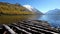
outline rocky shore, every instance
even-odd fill
[[[35,20],[22,20],[16,23],[8,24],[4,24],[0,25],[0,34],[59,34],[59,30],[55,29],[57,28],[52,28],[47,21]]]

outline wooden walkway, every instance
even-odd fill
[[[58,33],[60,32],[55,29],[50,27],[51,26],[47,27],[48,24],[45,26],[41,24],[37,23],[34,22],[40,22],[38,21],[33,22],[35,21],[31,22],[33,21],[20,21],[17,23],[15,23],[7,25],[5,24],[1,25],[0,30],[0,34],[60,34]]]

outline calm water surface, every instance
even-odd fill
[[[12,16],[8,15],[10,16],[6,15],[2,15],[4,16],[0,16],[0,24],[7,24],[17,22],[20,20],[24,20],[28,19],[31,20],[29,19],[34,20],[41,20],[48,21],[48,23],[52,26],[56,27],[60,26],[60,15],[10,15]]]
[[[60,27],[60,15],[44,15],[40,16],[41,17],[37,20],[43,20],[48,21],[48,24],[49,22],[51,26],[56,27]]]
[[[20,21],[21,20],[35,20],[41,17],[38,15],[1,15],[0,18],[0,24],[8,24]]]

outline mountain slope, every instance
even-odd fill
[[[38,10],[37,9],[32,7],[33,6],[28,5],[24,5],[24,7],[25,7],[29,10],[35,13],[36,14],[44,14]]]
[[[13,4],[2,2],[0,2],[0,14],[35,14],[33,13],[24,7],[19,4]]]
[[[60,9],[53,9],[55,10],[51,10],[46,13],[47,14],[52,15],[50,14],[55,15],[60,15]]]

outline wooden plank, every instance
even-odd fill
[[[4,24],[2,25],[12,34],[18,34],[16,33],[8,26]]]

